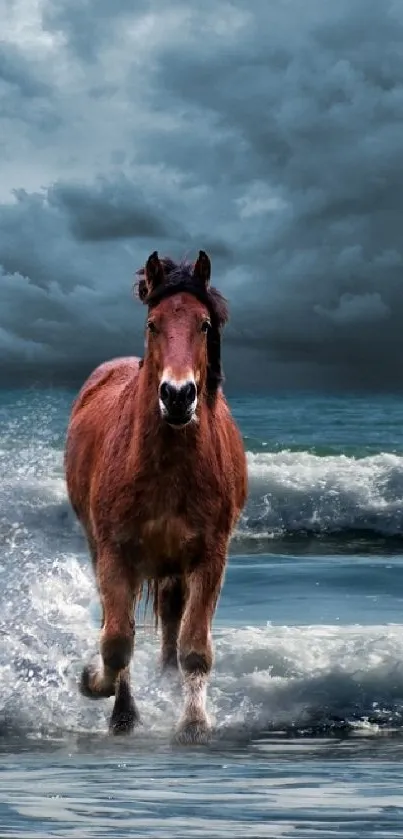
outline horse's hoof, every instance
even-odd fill
[[[109,730],[110,734],[118,736],[119,735],[125,735],[131,733],[136,726],[140,724],[140,718],[136,708],[132,711],[113,713],[112,714],[109,725]]]
[[[97,671],[92,664],[84,666],[82,671],[79,686],[79,691],[85,698],[97,700],[114,696],[115,691],[113,687],[107,690],[100,688],[97,684]]]
[[[128,734],[141,722],[138,710],[133,698],[131,696],[125,701],[124,705],[118,701],[116,702],[110,719],[109,728],[109,732],[114,735]]]
[[[185,721],[179,725],[177,731],[176,729],[174,740],[179,745],[205,745],[211,740],[211,729],[208,723],[202,720],[195,721]]]

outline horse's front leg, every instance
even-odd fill
[[[185,600],[184,593],[184,583],[181,577],[168,577],[160,581],[158,585],[158,614],[160,622],[162,638],[161,649],[161,666],[163,671],[175,671],[178,667],[178,652],[177,645],[180,626],[182,618]]]
[[[114,733],[130,731],[139,719],[139,715],[131,693],[129,664],[133,653],[135,628],[134,615],[134,604],[137,588],[132,577],[119,554],[110,548],[98,551],[96,572],[103,613],[103,619],[100,640],[101,663],[92,663],[83,668],[81,680],[81,691],[86,697],[97,699],[115,696],[115,702],[110,722],[110,730]]]
[[[187,590],[187,598],[178,640],[178,656],[183,679],[184,703],[183,713],[177,731],[176,739],[181,743],[202,743],[208,739],[210,725],[206,710],[206,697],[207,683],[213,662],[213,648],[211,630],[212,622],[223,579],[226,561],[226,544],[224,549],[218,550],[217,546],[203,557],[199,566],[186,576]]]

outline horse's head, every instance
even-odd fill
[[[157,387],[159,407],[163,419],[171,425],[179,428],[184,427],[196,419],[198,405],[204,396],[213,397],[222,381],[220,354],[220,328],[227,318],[227,311],[224,299],[210,285],[211,264],[208,255],[201,250],[195,265],[183,264],[178,266],[169,259],[160,260],[156,251],[150,256],[144,269],[139,270],[142,278],[138,284],[138,293],[141,300],[148,305],[146,349],[146,361]]]

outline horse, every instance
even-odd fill
[[[181,744],[205,743],[211,736],[211,723],[206,710],[207,685],[213,662],[212,624],[224,579],[231,536],[244,506],[248,492],[246,458],[242,438],[223,393],[223,375],[221,359],[221,332],[228,319],[228,305],[221,293],[210,285],[211,267],[210,257],[202,250],[194,264],[160,257],[155,250],[137,273],[136,295],[147,308],[144,357],[115,358],[98,366],[86,380],[73,404],[67,431],[64,461],[68,498],[86,536],[102,610],[99,654],[83,667],[79,687],[83,696],[93,699],[115,697],[109,728],[112,734],[128,733],[141,721],[131,688],[129,670],[134,647],[136,609],[145,587],[152,600],[156,625],[161,630],[161,673],[173,672],[182,683],[183,709],[173,737]]]

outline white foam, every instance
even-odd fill
[[[250,492],[248,506],[238,528],[238,535],[274,536],[289,533],[303,532],[334,533],[352,530],[371,531],[387,535],[403,534],[403,457],[388,452],[358,459],[344,455],[320,457],[307,452],[282,451],[277,453],[248,453]]]
[[[240,721],[261,728],[319,728],[333,722],[342,721],[368,726],[371,717],[371,731],[377,730],[377,721],[401,725],[400,715],[403,711],[403,627],[399,625],[365,627],[361,626],[316,626],[231,629],[222,634],[217,643],[217,661],[214,694],[219,716],[224,699],[230,705],[227,720],[231,725],[237,696],[240,701]]]
[[[304,451],[298,452],[292,451],[248,453],[249,497],[236,533],[237,539],[266,538],[305,533],[332,534],[355,531],[390,536],[403,535],[403,456],[385,452],[360,458],[343,455],[320,456]],[[68,501],[63,473],[62,452],[43,443],[39,445],[21,448],[4,458],[2,481],[0,527],[6,527],[6,520],[31,523],[34,515],[45,517],[47,529],[60,524],[63,519],[71,530],[79,531]]]
[[[0,569],[2,589],[0,621],[0,733],[25,726],[34,731],[56,730],[105,731],[112,702],[90,703],[78,695],[76,680],[83,661],[96,649],[97,630],[93,620],[96,609],[95,589],[90,567],[80,562],[71,545],[75,519],[68,506],[60,464],[60,452],[52,451],[45,457],[39,452],[36,472],[27,453],[22,464],[5,469],[0,517],[4,549]],[[373,733],[378,724],[402,725],[403,701],[403,628],[399,626],[347,627],[335,626],[230,629],[216,633],[216,663],[209,692],[209,709],[220,732],[258,728],[319,727],[340,718]],[[318,457],[307,452],[286,452],[249,454],[250,498],[240,529],[242,537],[257,533],[272,534],[316,529],[320,532],[366,528],[392,535],[403,532],[403,458],[388,453],[356,460],[345,456]],[[137,699],[146,725],[158,733],[168,733],[178,714],[178,700],[158,679],[156,638],[139,631],[133,671]]]
[[[221,629],[215,633],[216,659],[209,690],[208,709],[215,723],[217,736],[240,736],[257,731],[297,729],[321,730],[345,721],[367,733],[375,734],[379,726],[400,727],[403,723],[403,626],[325,626],[275,626]],[[96,649],[98,630],[93,620],[95,591],[90,570],[71,556],[56,561],[47,571],[27,568],[18,586],[5,592],[0,625],[0,730],[3,735],[22,728],[35,733],[57,732],[106,732],[112,700],[93,703],[79,696],[76,682],[82,663]],[[178,697],[170,685],[160,680],[158,666],[158,640],[152,632],[139,629],[131,678],[146,730],[158,736],[169,736],[179,714]]]
[[[388,537],[403,535],[403,457],[387,453],[356,459],[345,455],[321,457],[307,452],[248,453],[249,497],[235,534],[236,540],[268,538],[305,533],[316,533],[320,535],[356,532],[377,534]],[[6,527],[16,522],[23,526],[35,526],[34,519],[44,524],[48,531],[56,526],[59,530],[65,522],[70,532],[81,533],[67,499],[66,489],[57,453],[53,453],[53,461],[48,461],[46,474],[39,474],[23,469],[17,470],[3,482],[0,526]]]

